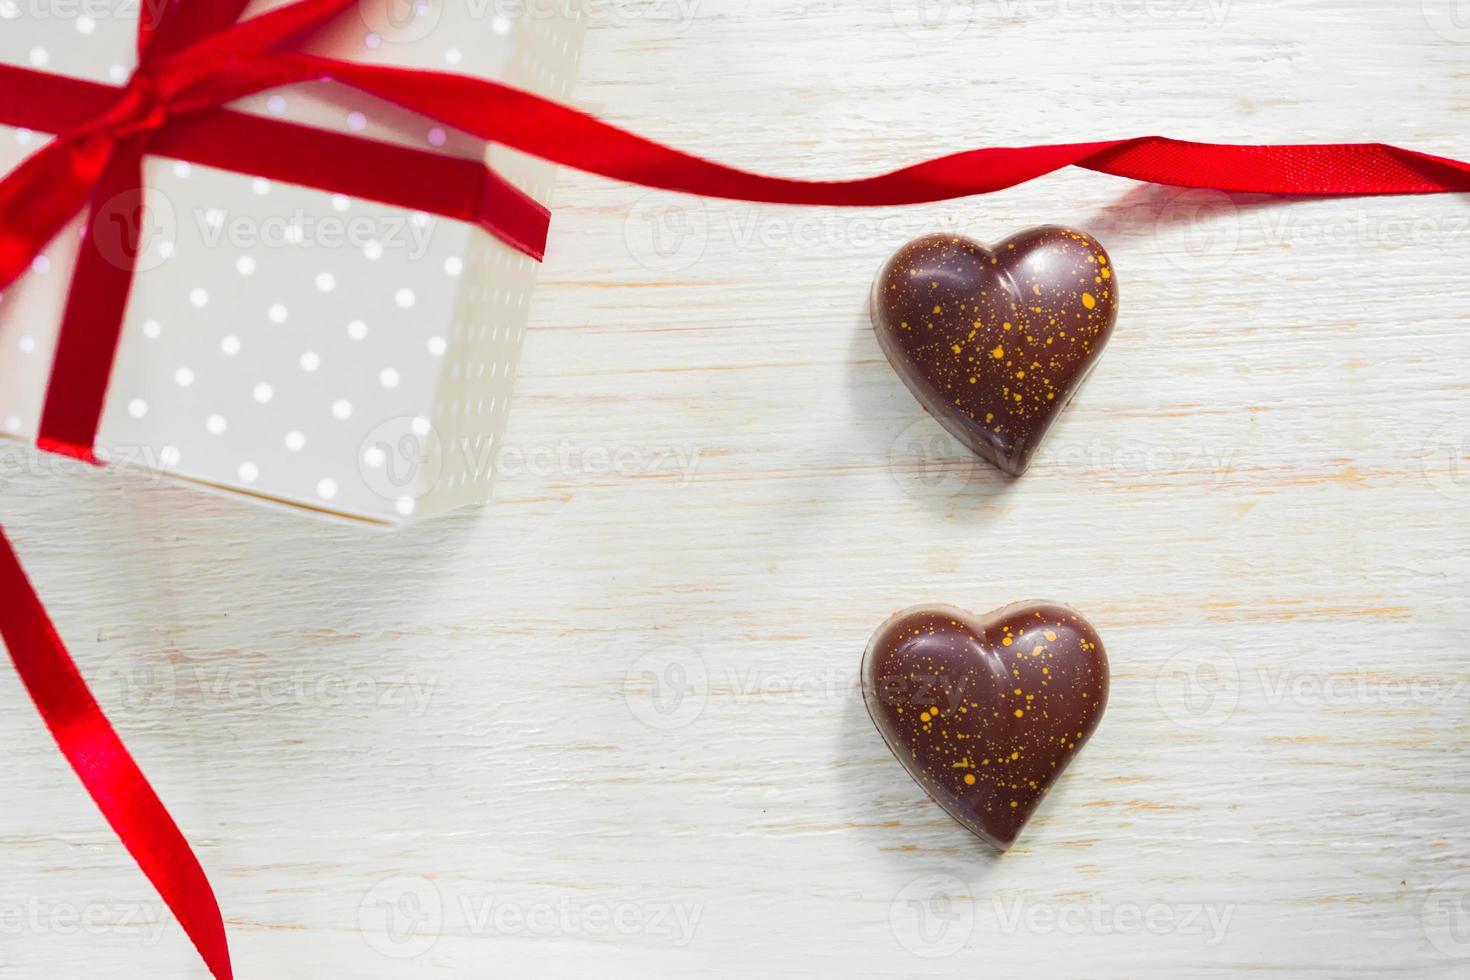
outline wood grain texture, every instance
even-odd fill
[[[1157,188],[1074,171],[987,198],[906,210],[839,212],[698,202],[565,173],[509,432],[510,456],[493,505],[389,535],[309,522],[124,474],[91,472],[11,447],[0,450],[1,513],[78,661],[213,877],[242,978],[677,975],[1224,977],[1464,977],[1470,962],[1470,613],[1470,411],[1470,205],[1464,198],[1286,201]],[[926,6],[935,19],[917,27],[909,0],[762,4],[731,0],[593,2],[578,104],[651,135],[730,162],[800,177],[864,173],[965,146],[1145,134],[1237,141],[1378,139],[1464,157],[1470,33],[1443,2],[1021,0]],[[887,253],[915,233],[950,228],[990,240],[1043,220],[1077,225],[1106,243],[1118,271],[1123,310],[1109,351],[1022,481],[1011,485],[966,458],[920,411],[881,357],[865,318],[866,288]],[[1098,626],[1114,664],[1112,703],[1096,735],[1011,853],[996,859],[941,812],[888,756],[856,693],[857,663],[870,632],[894,609],[931,600],[983,610],[1031,596],[1071,602]],[[0,739],[8,750],[0,816],[0,977],[202,977],[195,955],[66,769],[11,672],[0,670]]]

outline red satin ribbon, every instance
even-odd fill
[[[214,976],[226,980],[232,975],[223,923],[212,888],[189,845],[92,696],[23,571],[5,535],[0,533],[0,632],[15,667],[58,746],[113,829],[185,929]]]
[[[90,216],[61,329],[38,438],[41,447],[90,460],[134,270],[128,224],[142,200],[142,159],[157,154],[470,221],[539,260],[545,247],[548,212],[480,163],[258,118],[222,108],[238,98],[281,85],[330,78],[471,134],[561,164],[627,182],[714,197],[787,204],[869,206],[926,202],[997,191],[1071,165],[1143,181],[1233,191],[1307,195],[1433,193],[1470,190],[1470,164],[1381,144],[1243,146],[1196,143],[1158,137],[966,151],[866,179],[800,182],[734,169],[636,136],[566,106],[490,81],[446,74],[368,66],[299,53],[295,43],[359,0],[303,0],[240,23],[247,0],[171,0],[146,10],[138,29],[139,68],[122,89],[0,64],[0,123],[45,131],[59,136],[0,182],[0,291],[8,287],[79,210]],[[196,858],[92,698],[0,532],[0,629],[19,674],[64,754],[118,835],[180,921],[215,978],[232,974],[218,906]]]

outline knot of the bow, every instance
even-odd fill
[[[168,106],[154,80],[140,69],[129,80],[118,99],[92,129],[115,139],[122,139],[159,130],[168,122],[169,116]]]

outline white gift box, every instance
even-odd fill
[[[145,208],[135,278],[97,439],[97,455],[117,465],[144,465],[179,480],[314,512],[377,524],[396,524],[488,498],[536,277],[535,261],[466,223],[150,155],[145,162]],[[495,4],[364,0],[313,41],[311,50],[349,60],[477,75],[564,100],[575,76],[583,29],[573,4],[527,4],[510,17]],[[487,161],[503,178],[548,205],[555,168],[510,150],[485,146],[394,106],[324,82],[286,87],[242,100],[231,108],[355,136]],[[83,221],[80,216],[0,299],[0,435],[31,442],[36,435]],[[0,0],[0,61],[113,84],[132,73],[139,3],[49,4]],[[51,137],[0,125],[0,173],[8,172]],[[252,5],[246,17],[285,4],[274,0]]]

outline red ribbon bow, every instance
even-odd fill
[[[223,108],[235,99],[278,86],[315,79],[332,79],[477,136],[552,161],[620,180],[707,196],[775,203],[862,206],[927,202],[1001,190],[1069,165],[1151,182],[1234,191],[1321,195],[1470,191],[1470,164],[1380,144],[1232,146],[1149,137],[1073,144],[970,150],[873,177],[846,181],[794,181],[737,170],[641,138],[572,109],[493,82],[448,74],[366,66],[302,53],[292,46],[359,0],[301,0],[241,23],[248,0],[169,0],[159,9],[145,3],[138,33],[138,69],[120,88],[0,64],[0,122],[59,136],[0,182],[0,290],[5,290],[78,212],[88,210],[88,222],[63,319],[38,436],[38,445],[90,461],[133,276],[135,214],[143,198],[141,159],[151,153],[471,221],[537,260],[545,248],[548,212],[477,161],[449,157],[256,117]],[[179,920],[216,979],[233,976],[217,900],[195,856],[87,689],[7,542],[0,531],[0,631],[17,671],[67,759],[115,831]]]

